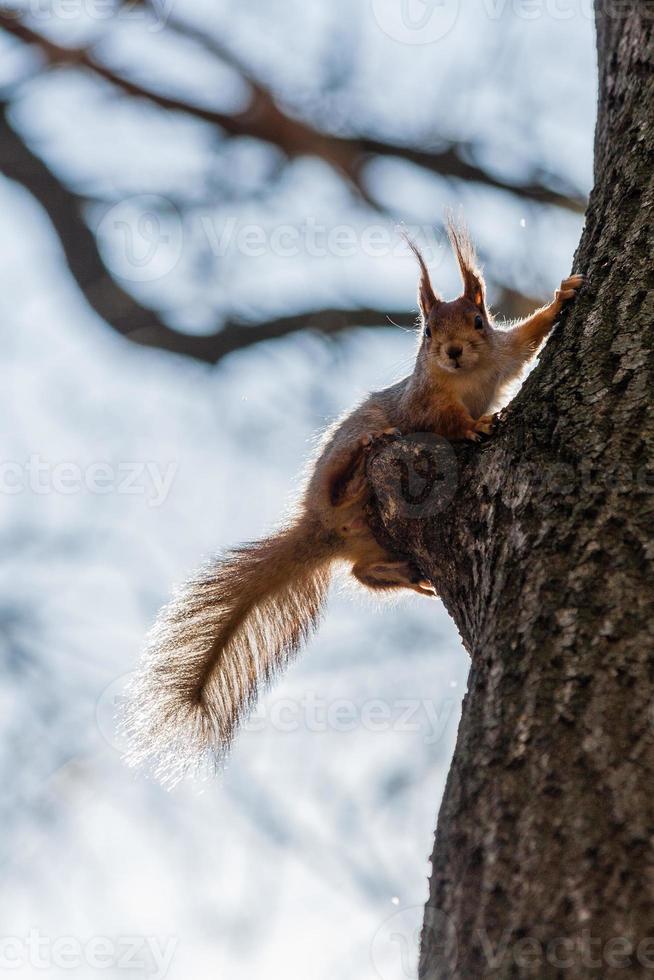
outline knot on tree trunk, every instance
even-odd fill
[[[484,492],[482,473],[498,437],[494,436],[485,446],[451,442],[431,432],[414,432],[401,437],[385,436],[374,443],[367,460],[367,474],[372,492],[367,511],[368,522],[375,537],[383,547],[413,562],[436,587],[450,612],[458,623],[455,592],[463,606],[467,605],[466,592],[471,578],[460,570],[467,560],[462,552],[475,552],[476,537],[474,521],[470,524],[469,511],[478,504],[478,492]],[[460,542],[460,547],[452,546],[455,541]]]
[[[368,509],[368,517],[372,530],[381,545],[419,563],[421,555],[425,557],[425,533],[430,523],[447,519],[459,482],[459,462],[452,444],[438,435],[424,432],[410,434],[404,437],[384,437],[375,443],[368,458],[367,473],[372,490],[372,499]]]

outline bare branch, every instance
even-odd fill
[[[235,351],[265,340],[277,338],[305,329],[332,335],[352,327],[384,326],[388,319],[383,311],[366,308],[347,310],[325,310],[300,314],[251,324],[227,321],[219,331],[206,336],[191,335],[175,330],[164,323],[156,312],[141,305],[112,279],[101,258],[95,238],[83,219],[78,198],[64,186],[43,162],[31,151],[9,123],[5,105],[0,113],[0,170],[8,177],[21,183],[44,207],[61,242],[65,257],[72,274],[91,307],[116,331],[133,342],[179,354],[212,364]],[[397,324],[408,326],[416,316],[406,311],[393,311],[388,314]]]
[[[78,66],[91,71],[132,97],[143,98],[165,110],[182,112],[222,129],[232,136],[246,136],[274,144],[290,159],[307,155],[320,157],[343,175],[368,202],[374,203],[364,180],[365,165],[374,157],[392,157],[412,163],[440,176],[459,179],[510,192],[521,198],[539,203],[560,206],[576,212],[584,212],[586,199],[576,188],[564,186],[558,191],[552,185],[563,182],[550,175],[542,175],[526,184],[514,183],[492,174],[472,161],[472,148],[462,144],[452,144],[441,149],[426,150],[364,136],[343,137],[321,131],[283,111],[268,90],[253,78],[250,72],[218,42],[207,38],[204,46],[239,70],[252,89],[250,106],[243,112],[232,115],[203,107],[161,93],[143,84],[131,81],[102,63],[85,48],[65,48],[52,42],[7,13],[0,13],[0,27],[27,43],[38,45],[51,66]],[[173,29],[196,42],[201,41],[195,29],[175,19]]]
[[[275,339],[303,330],[311,330],[332,336],[354,327],[382,327],[390,322],[409,328],[415,321],[415,313],[407,310],[386,311],[372,308],[328,309],[306,312],[253,323],[235,320],[226,321],[220,329],[208,335],[193,335],[178,331],[165,324],[157,312],[140,304],[111,277],[100,255],[95,237],[83,219],[80,199],[64,185],[39,157],[35,155],[8,121],[6,104],[0,110],[0,171],[24,186],[45,209],[59,238],[71,273],[92,309],[114,330],[132,342],[178,354],[214,365],[228,354],[266,340]],[[498,302],[509,316],[520,315],[526,308],[533,309],[537,302],[501,286]]]
[[[543,172],[535,173],[530,181],[518,184],[505,181],[472,162],[473,146],[458,142],[432,149],[418,148],[361,135],[349,139],[332,135],[327,137],[332,144],[350,148],[350,155],[343,172],[360,188],[362,167],[371,156],[395,157],[414,164],[439,175],[479,183],[516,194],[539,203],[560,206],[583,214],[586,204],[586,196],[577,188],[567,184],[558,176]],[[203,47],[207,51],[227,63],[241,74],[254,90],[257,99],[273,101],[267,90],[256,78],[247,65],[213,35],[209,35],[171,13],[166,20],[168,29]],[[293,119],[293,125],[304,129],[310,139],[319,140],[326,135]],[[343,167],[343,160],[338,163],[326,156],[328,162]],[[151,3],[143,0],[145,6],[153,7]]]

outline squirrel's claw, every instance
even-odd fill
[[[364,448],[370,448],[375,441],[387,436],[396,437],[400,437],[402,433],[398,428],[390,427],[382,430],[369,432],[364,435],[361,440],[361,443]]]
[[[497,416],[493,415],[485,415],[476,420],[474,426],[474,434],[477,438],[473,441],[480,441],[479,434],[486,435],[492,435],[494,432],[498,423]],[[470,439],[471,437],[470,432],[465,437]]]
[[[559,289],[556,290],[554,302],[557,308],[562,308],[563,304],[576,298],[578,290],[582,288],[586,280],[584,276],[580,274],[575,274],[563,280]]]
[[[438,594],[435,587],[432,582],[427,579],[422,579],[415,583],[417,590],[422,594],[432,598],[437,598]]]

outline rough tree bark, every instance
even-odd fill
[[[396,441],[372,456],[369,473],[377,498],[378,535],[415,560],[436,585],[473,661],[455,754],[439,816],[421,950],[420,978],[654,976],[654,576],[653,372],[654,274],[652,254],[654,135],[653,4],[598,4],[599,107],[595,151],[595,183],[574,268],[588,275],[590,282],[545,347],[540,363],[506,413],[498,434],[482,446],[434,452],[430,438]],[[440,496],[430,495],[430,480],[445,477]],[[457,488],[450,499],[453,464],[458,468]],[[426,493],[410,498],[423,475]]]

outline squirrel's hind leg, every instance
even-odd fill
[[[332,507],[342,507],[350,505],[363,497],[368,491],[368,486],[365,469],[366,453],[377,439],[390,435],[399,435],[399,430],[391,427],[377,432],[369,432],[362,436],[346,456],[333,465],[328,477],[329,497]]]
[[[391,590],[401,588],[408,588],[420,594],[434,598],[437,594],[435,588],[409,560],[387,560],[356,564],[352,569],[352,574],[360,583],[373,590]]]

